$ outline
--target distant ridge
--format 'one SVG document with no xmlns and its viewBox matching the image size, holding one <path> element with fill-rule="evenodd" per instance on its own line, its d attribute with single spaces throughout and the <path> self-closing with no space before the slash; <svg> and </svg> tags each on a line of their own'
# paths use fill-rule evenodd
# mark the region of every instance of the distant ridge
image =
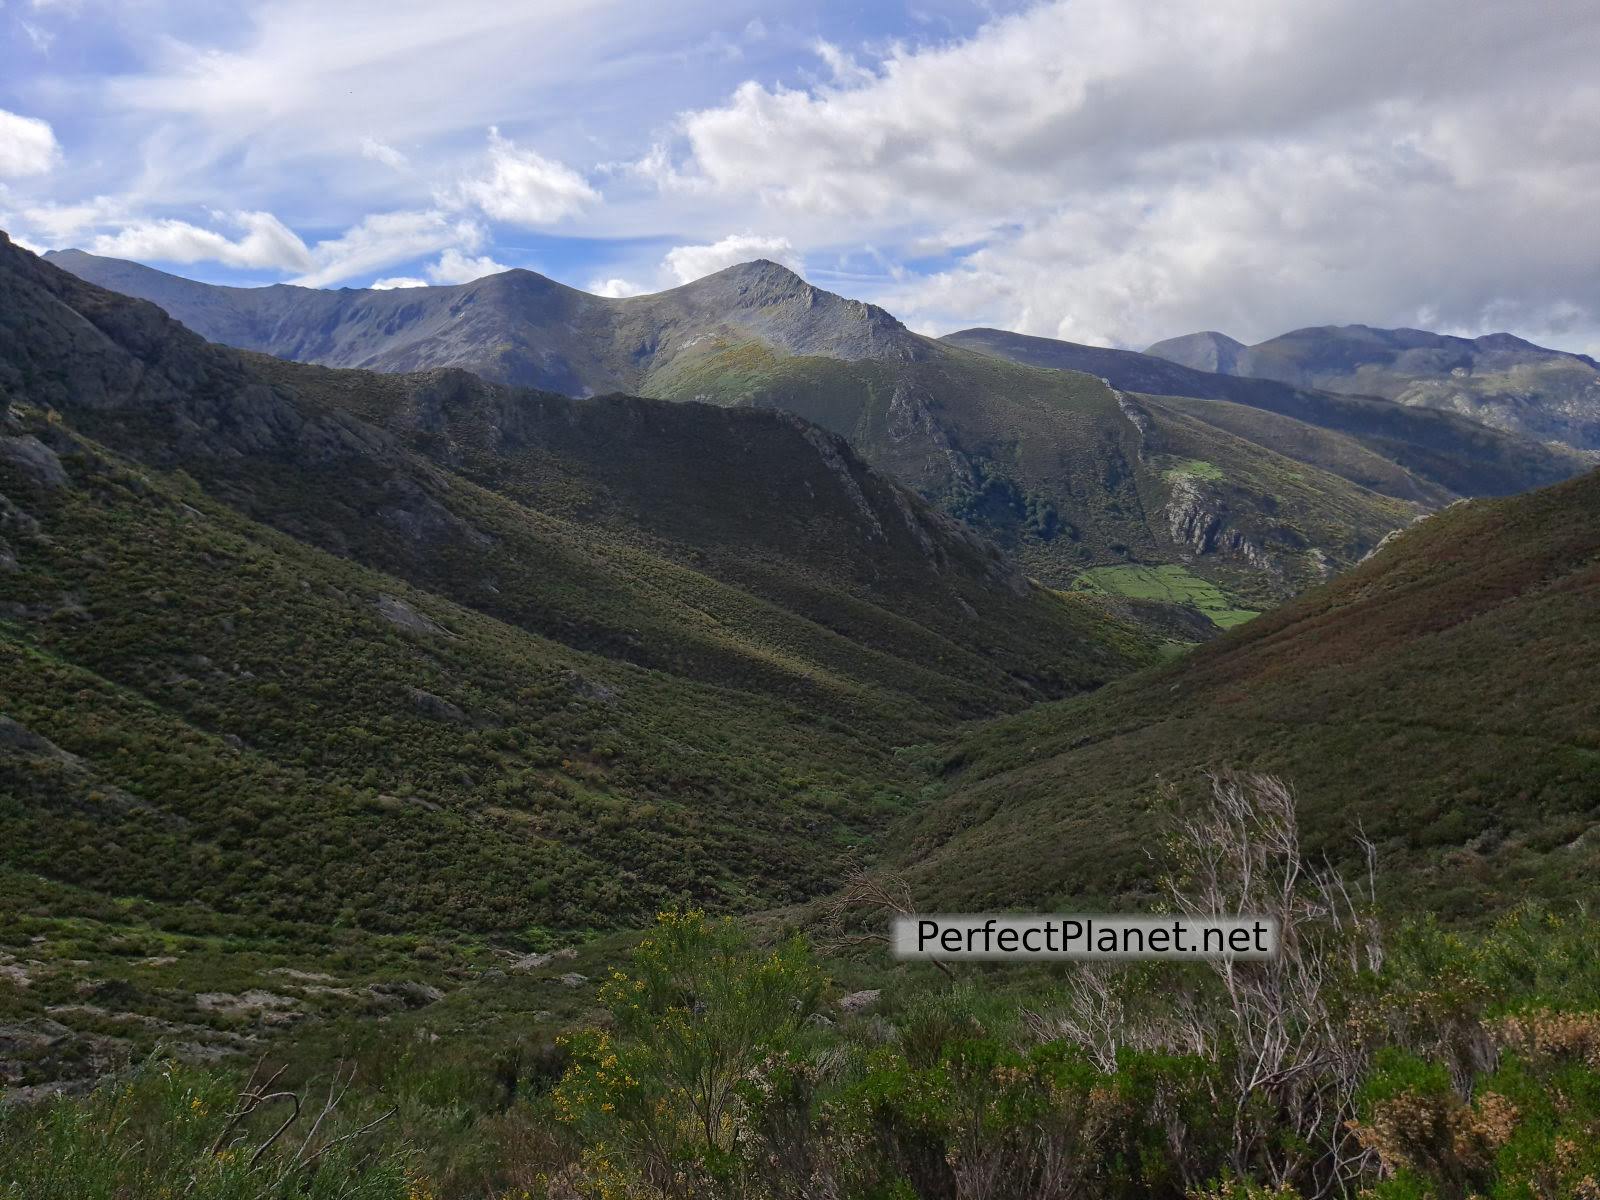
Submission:
<svg viewBox="0 0 1600 1200">
<path fill-rule="evenodd" d="M 457 285 L 411 288 L 318 290 L 285 285 L 230 287 L 202 284 L 134 263 L 69 250 L 47 253 L 46 260 L 101 286 L 153 301 L 206 339 L 317 365 L 391 371 L 460 367 L 497 383 L 544 388 L 574 395 L 648 391 L 649 380 L 704 337 L 720 333 L 757 339 L 785 353 L 842 359 L 914 358 L 922 342 L 883 309 L 823 292 L 780 264 L 763 259 L 737 265 L 668 291 L 619 299 L 590 295 L 531 271 L 514 269 Z"/>
<path fill-rule="evenodd" d="M 1452 411 L 1493 427 L 1585 450 L 1600 450 L 1600 364 L 1588 355 L 1552 350 L 1503 331 L 1469 339 L 1410 328 L 1385 329 L 1356 324 L 1302 328 L 1248 347 L 1216 333 L 1199 333 L 1155 343 L 1145 353 L 1187 366 L 1238 376 L 1274 380 L 1295 386 L 1378 396 L 1413 406 Z"/>
</svg>

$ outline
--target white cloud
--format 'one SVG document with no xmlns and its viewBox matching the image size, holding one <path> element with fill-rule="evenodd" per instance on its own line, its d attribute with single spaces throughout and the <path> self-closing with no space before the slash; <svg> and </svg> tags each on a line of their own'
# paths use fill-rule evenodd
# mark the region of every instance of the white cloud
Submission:
<svg viewBox="0 0 1600 1200">
<path fill-rule="evenodd" d="M 474 222 L 434 210 L 392 212 L 368 216 L 339 237 L 317 243 L 312 252 L 312 265 L 292 282 L 309 287 L 325 287 L 393 264 L 454 248 L 477 249 L 482 243 L 484 231 Z"/>
<path fill-rule="evenodd" d="M 313 259 L 303 241 L 269 212 L 242 212 L 233 214 L 228 219 L 245 231 L 235 239 L 181 220 L 171 219 L 133 221 L 112 234 L 101 234 L 92 239 L 88 248 L 94 253 L 113 257 L 180 263 L 211 261 L 238 268 L 300 270 L 310 269 Z"/>
<path fill-rule="evenodd" d="M 61 151 L 51 126 L 44 120 L 21 115 L 0 109 L 0 179 L 38 175 L 50 171 L 61 159 Z"/>
<path fill-rule="evenodd" d="M 680 246 L 672 248 L 663 259 L 663 266 L 682 284 L 737 264 L 756 259 L 768 259 L 784 264 L 798 273 L 803 273 L 803 262 L 788 238 L 743 233 L 730 235 L 713 244 Z"/>
<path fill-rule="evenodd" d="M 83 232 L 111 224 L 124 223 L 131 219 L 121 201 L 108 196 L 98 196 L 84 202 L 75 204 L 41 204 L 25 207 L 20 214 L 22 223 L 51 245 L 60 246 L 69 243 Z"/>
<path fill-rule="evenodd" d="M 618 277 L 593 279 L 587 286 L 586 290 L 592 294 L 610 298 L 624 298 L 645 293 L 645 288 L 626 279 Z"/>
<path fill-rule="evenodd" d="M 491 217 L 515 225 L 536 226 L 551 224 L 578 213 L 600 200 L 600 195 L 578 173 L 564 165 L 518 147 L 491 126 L 486 173 L 462 181 L 455 193 L 461 203 L 474 205 Z"/>
<path fill-rule="evenodd" d="M 863 67 L 849 54 L 836 45 L 819 38 L 813 45 L 814 50 L 828 68 L 835 82 L 842 84 L 864 84 L 872 82 L 875 77 L 871 71 Z"/>
<path fill-rule="evenodd" d="M 92 252 L 112 257 L 171 263 L 212 262 L 235 268 L 295 272 L 294 283 L 314 287 L 335 285 L 392 265 L 438 253 L 439 257 L 425 272 L 434 283 L 463 282 L 507 269 L 488 255 L 472 256 L 482 245 L 486 234 L 477 221 L 436 210 L 406 210 L 368 216 L 338 236 L 308 245 L 272 214 L 263 212 L 214 213 L 213 217 L 242 231 L 236 237 L 180 219 L 131 216 L 118 201 L 100 197 L 77 206 L 37 206 L 22 210 L 22 220 L 29 231 L 43 231 L 46 241 L 58 246 L 79 242 Z M 380 280 L 371 286 L 402 286 L 397 277 Z"/>
<path fill-rule="evenodd" d="M 443 253 L 438 261 L 426 269 L 429 279 L 438 284 L 457 284 L 470 282 L 488 275 L 497 274 L 511 269 L 488 256 L 471 257 L 453 247 Z"/>
<path fill-rule="evenodd" d="M 368 285 L 371 290 L 387 290 L 417 288 L 429 286 L 428 280 L 406 276 L 397 276 L 378 279 Z"/>
<path fill-rule="evenodd" d="M 360 144 L 360 151 L 364 157 L 396 169 L 404 168 L 409 161 L 406 155 L 387 143 L 369 136 L 363 138 Z"/>
<path fill-rule="evenodd" d="M 1600 55 L 1600 9 L 1585 0 L 1551 0 L 1537 23 L 1509 4 L 1462 7 L 1448 0 L 1185 1 L 1075 0 L 1031 7 L 960 41 L 896 46 L 865 66 L 833 46 L 817 47 L 831 78 L 802 90 L 748 81 L 719 105 L 683 115 L 674 153 L 639 166 L 662 190 L 757 213 L 802 245 L 898 247 L 898 258 L 938 252 L 947 260 L 929 279 L 885 282 L 875 298 L 928 328 L 988 322 L 1082 340 L 1138 344 L 1195 328 L 1218 327 L 1250 340 L 1316 321 L 1439 322 L 1483 330 L 1492 322 L 1600 339 L 1600 224 L 1582 214 L 1600 188 L 1600 94 L 1592 65 Z"/>
</svg>

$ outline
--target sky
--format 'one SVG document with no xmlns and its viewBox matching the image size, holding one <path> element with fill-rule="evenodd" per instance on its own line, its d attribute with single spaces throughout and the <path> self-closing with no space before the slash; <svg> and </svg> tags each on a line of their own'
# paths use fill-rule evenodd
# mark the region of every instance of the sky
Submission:
<svg viewBox="0 0 1600 1200">
<path fill-rule="evenodd" d="M 0 227 L 29 249 L 80 247 L 212 282 L 357 287 L 456 283 L 515 266 L 613 297 L 659 290 L 753 257 L 781 260 L 821 287 L 884 305 L 914 328 L 936 334 L 976 324 L 1133 349 L 1189 331 L 1214 328 L 1251 343 L 1303 325 L 1360 323 L 1468 334 L 1510 330 L 1544 344 L 1600 355 L 1600 4 L 1587 0 L 1070 0 L 1048 3 L 537 0 L 234 0 L 0 0 Z"/>
</svg>

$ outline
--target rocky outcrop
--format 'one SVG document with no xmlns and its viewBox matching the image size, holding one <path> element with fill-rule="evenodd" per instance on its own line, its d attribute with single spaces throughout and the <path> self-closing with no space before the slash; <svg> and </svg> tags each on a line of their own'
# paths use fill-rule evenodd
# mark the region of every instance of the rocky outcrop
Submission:
<svg viewBox="0 0 1600 1200">
<path fill-rule="evenodd" d="M 69 487 L 70 480 L 56 452 L 31 435 L 19 437 L 0 437 L 0 461 L 16 468 L 41 488 L 54 490 Z"/>
<path fill-rule="evenodd" d="M 397 627 L 409 632 L 434 636 L 453 637 L 445 628 L 417 611 L 405 601 L 386 592 L 377 598 L 375 605 L 379 615 Z"/>
<path fill-rule="evenodd" d="M 1239 557 L 1260 570 L 1277 573 L 1280 568 L 1263 548 L 1240 530 L 1229 526 L 1229 513 L 1225 504 L 1208 494 L 1193 476 L 1178 476 L 1171 481 L 1169 497 L 1165 508 L 1170 536 L 1174 542 L 1199 554 L 1227 554 Z"/>
</svg>

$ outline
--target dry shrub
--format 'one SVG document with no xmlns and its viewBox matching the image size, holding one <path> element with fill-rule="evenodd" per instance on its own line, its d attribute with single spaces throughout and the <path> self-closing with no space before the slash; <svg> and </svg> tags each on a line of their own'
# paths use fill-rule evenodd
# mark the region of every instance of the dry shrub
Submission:
<svg viewBox="0 0 1600 1200">
<path fill-rule="evenodd" d="M 1552 1060 L 1580 1062 L 1595 1070 L 1600 1070 L 1600 1013 L 1558 1013 L 1540 1009 L 1518 1015 L 1505 1017 L 1492 1023 L 1491 1032 L 1500 1046 L 1516 1053 L 1532 1063 L 1548 1062 Z"/>
<path fill-rule="evenodd" d="M 1371 1120 L 1350 1125 L 1361 1145 L 1377 1154 L 1386 1175 L 1409 1169 L 1441 1183 L 1446 1197 L 1466 1197 L 1484 1188 L 1492 1177 L 1496 1153 L 1511 1139 L 1519 1115 L 1516 1106 L 1504 1096 L 1486 1091 L 1469 1104 L 1450 1091 L 1424 1094 L 1412 1089 L 1374 1105 Z"/>
</svg>

